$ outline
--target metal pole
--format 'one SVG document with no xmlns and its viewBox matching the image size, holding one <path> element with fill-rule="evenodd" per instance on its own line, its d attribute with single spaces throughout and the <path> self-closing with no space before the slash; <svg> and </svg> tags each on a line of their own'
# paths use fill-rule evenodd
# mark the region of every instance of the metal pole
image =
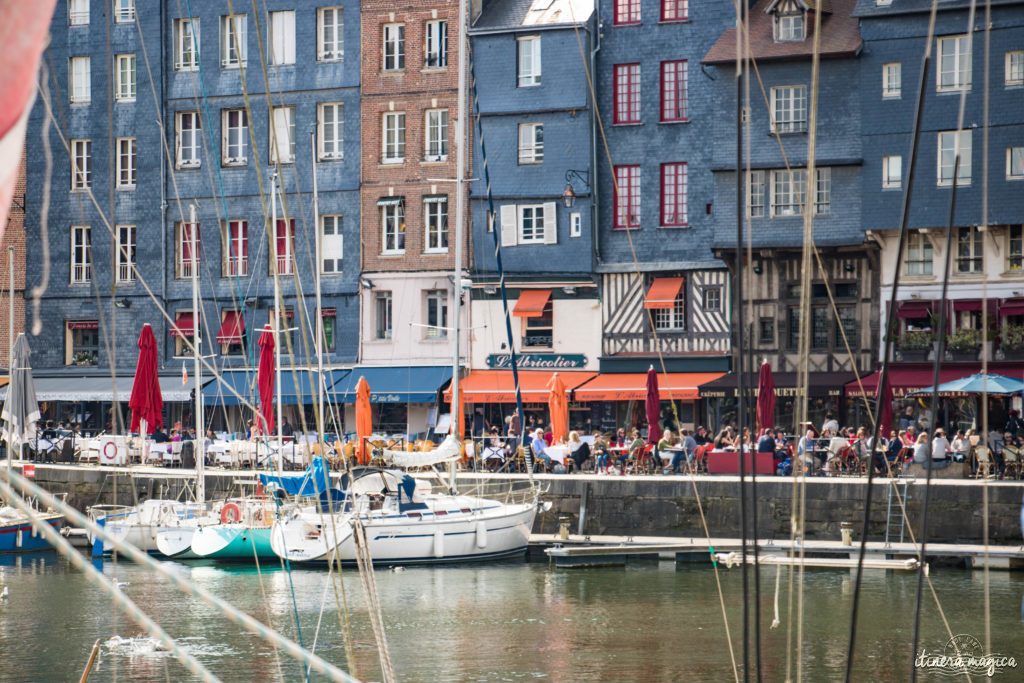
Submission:
<svg viewBox="0 0 1024 683">
<path fill-rule="evenodd" d="M 14 269 L 15 255 L 15 250 L 13 245 L 8 245 L 9 263 L 9 295 L 10 299 L 9 304 L 9 368 L 13 368 L 14 327 L 15 289 L 15 273 Z"/>
<path fill-rule="evenodd" d="M 273 335 L 275 346 L 275 369 L 277 437 L 278 457 L 281 468 L 283 468 L 283 448 L 281 390 L 280 335 L 280 321 L 283 314 L 281 298 L 279 274 L 278 233 L 277 220 L 276 187 L 277 173 L 275 172 L 271 179 L 272 234 L 273 254 L 274 300 L 274 314 Z"/>
<path fill-rule="evenodd" d="M 322 234 L 319 215 L 316 164 L 317 155 L 316 138 L 316 133 L 311 131 L 313 206 L 315 237 L 315 286 L 316 308 L 315 329 L 317 356 L 317 421 L 318 441 L 323 443 L 326 423 L 324 417 L 324 369 L 323 365 L 324 337 L 321 290 L 322 248 Z"/>
<path fill-rule="evenodd" d="M 463 419 L 459 389 L 460 357 L 461 288 L 462 272 L 464 213 L 464 187 L 466 156 L 466 98 L 467 82 L 466 75 L 467 67 L 466 32 L 468 12 L 468 0 L 459 0 L 458 56 L 458 101 L 456 125 L 456 207 L 454 248 L 455 252 L 453 285 L 454 331 L 452 364 L 453 368 L 452 385 L 452 432 L 459 435 Z M 453 462 L 451 472 L 451 487 L 454 491 L 456 466 Z"/>
<path fill-rule="evenodd" d="M 190 242 L 193 325 L 193 353 L 195 390 L 196 436 L 194 442 L 194 449 L 196 461 L 196 501 L 202 505 L 205 501 L 205 430 L 203 404 L 201 390 L 202 385 L 201 378 L 202 369 L 201 358 L 201 344 L 202 340 L 199 324 L 201 317 L 199 312 L 198 247 L 198 225 L 196 219 L 196 207 L 194 203 L 190 207 Z"/>
</svg>

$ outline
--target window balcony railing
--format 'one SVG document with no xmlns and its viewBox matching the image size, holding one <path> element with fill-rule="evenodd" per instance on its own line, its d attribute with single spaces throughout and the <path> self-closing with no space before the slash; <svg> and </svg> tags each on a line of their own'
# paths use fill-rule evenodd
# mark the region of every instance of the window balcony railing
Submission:
<svg viewBox="0 0 1024 683">
<path fill-rule="evenodd" d="M 134 281 L 134 269 L 132 264 L 119 264 L 117 272 L 117 281 L 123 283 Z"/>
<path fill-rule="evenodd" d="M 91 281 L 91 266 L 87 264 L 74 264 L 72 267 L 72 283 L 87 283 Z"/>
</svg>

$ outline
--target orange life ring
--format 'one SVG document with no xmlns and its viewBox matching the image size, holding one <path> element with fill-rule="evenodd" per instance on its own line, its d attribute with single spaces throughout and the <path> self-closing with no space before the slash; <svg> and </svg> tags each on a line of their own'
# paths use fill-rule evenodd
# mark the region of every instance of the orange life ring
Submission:
<svg viewBox="0 0 1024 683">
<path fill-rule="evenodd" d="M 225 524 L 240 522 L 242 516 L 240 507 L 234 503 L 228 503 L 223 506 L 220 516 L 221 522 Z"/>
</svg>

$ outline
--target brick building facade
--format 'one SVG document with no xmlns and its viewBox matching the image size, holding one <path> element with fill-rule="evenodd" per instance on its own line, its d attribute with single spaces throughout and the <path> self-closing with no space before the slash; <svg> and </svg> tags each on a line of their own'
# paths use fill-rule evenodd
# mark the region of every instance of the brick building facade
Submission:
<svg viewBox="0 0 1024 683">
<path fill-rule="evenodd" d="M 10 349 L 18 334 L 25 331 L 26 314 L 25 283 L 25 234 L 24 223 L 27 198 L 24 153 L 17 172 L 12 200 L 0 247 L 0 307 L 0 349 Z M 12 302 L 10 288 L 9 247 L 14 248 L 14 276 L 13 299 L 14 315 L 13 338 L 8 334 L 9 326 L 9 318 Z M 0 365 L 7 366 L 7 360 L 0 360 Z"/>
</svg>

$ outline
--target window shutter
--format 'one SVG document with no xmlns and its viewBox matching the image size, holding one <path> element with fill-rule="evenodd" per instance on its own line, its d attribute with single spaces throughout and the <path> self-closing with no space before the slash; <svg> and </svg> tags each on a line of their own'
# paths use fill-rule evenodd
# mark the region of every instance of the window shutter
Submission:
<svg viewBox="0 0 1024 683">
<path fill-rule="evenodd" d="M 516 246 L 517 242 L 518 227 L 517 222 L 517 206 L 513 204 L 501 206 L 500 214 L 501 246 Z"/>
<path fill-rule="evenodd" d="M 181 154 L 182 144 L 182 116 L 179 112 L 176 116 L 176 125 L 175 148 L 176 162 L 180 163 L 182 158 Z"/>
<path fill-rule="evenodd" d="M 544 216 L 544 244 L 555 244 L 558 242 L 557 231 L 557 210 L 556 203 L 552 202 L 547 202 L 543 204 Z"/>
</svg>

